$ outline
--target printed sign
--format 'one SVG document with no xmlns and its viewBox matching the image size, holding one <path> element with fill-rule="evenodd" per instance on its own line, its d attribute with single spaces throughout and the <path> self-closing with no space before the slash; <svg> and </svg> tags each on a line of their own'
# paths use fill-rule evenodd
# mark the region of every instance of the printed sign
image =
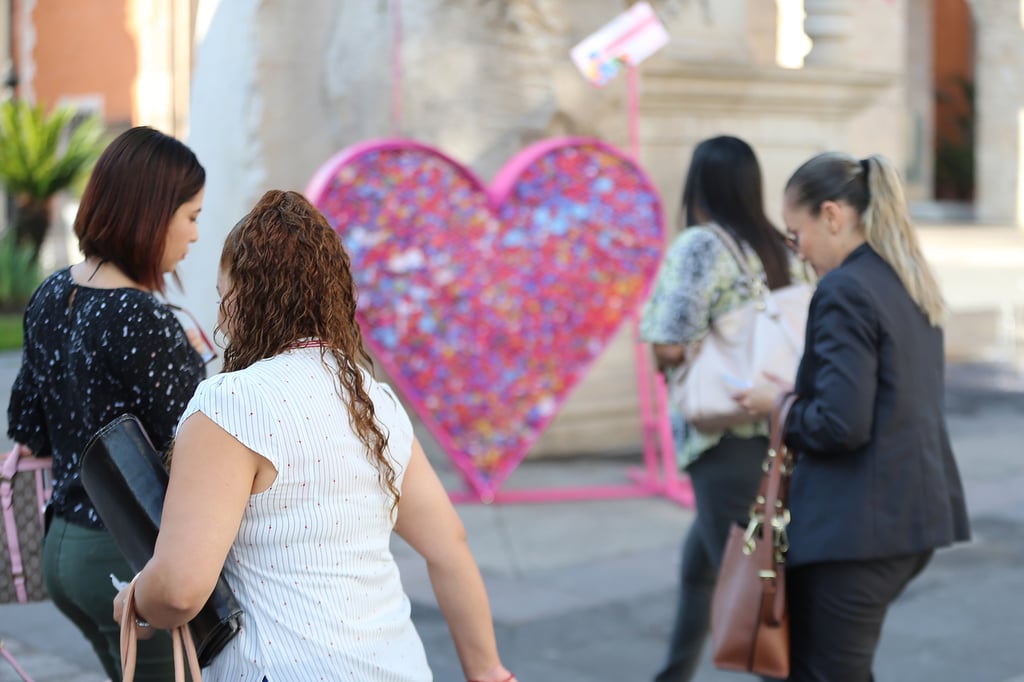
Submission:
<svg viewBox="0 0 1024 682">
<path fill-rule="evenodd" d="M 640 2 L 614 19 L 598 31 L 585 39 L 572 49 L 571 58 L 586 78 L 595 85 L 602 86 L 611 80 L 627 65 L 636 66 L 668 42 L 668 32 L 647 2 Z"/>
</svg>

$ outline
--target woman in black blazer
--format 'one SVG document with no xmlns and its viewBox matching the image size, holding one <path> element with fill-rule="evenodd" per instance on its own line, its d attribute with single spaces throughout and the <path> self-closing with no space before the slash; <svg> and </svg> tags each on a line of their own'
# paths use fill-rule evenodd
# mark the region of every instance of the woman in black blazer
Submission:
<svg viewBox="0 0 1024 682">
<path fill-rule="evenodd" d="M 877 154 L 861 161 L 846 154 L 824 153 L 801 165 L 787 184 L 782 216 L 800 252 L 821 278 L 810 305 L 805 351 L 793 390 L 798 394 L 785 435 L 786 444 L 798 454 L 791 484 L 787 585 L 791 619 L 792 681 L 863 682 L 872 679 L 871 668 L 886 611 L 908 582 L 924 568 L 936 548 L 969 539 L 965 501 L 944 418 L 943 301 L 910 221 L 899 176 L 888 161 Z M 736 396 L 754 414 L 767 413 L 775 396 L 771 390 L 756 390 Z"/>
</svg>

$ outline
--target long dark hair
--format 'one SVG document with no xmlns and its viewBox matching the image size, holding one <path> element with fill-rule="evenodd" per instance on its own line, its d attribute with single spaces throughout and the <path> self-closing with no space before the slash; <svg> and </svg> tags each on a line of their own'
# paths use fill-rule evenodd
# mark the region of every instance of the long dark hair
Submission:
<svg viewBox="0 0 1024 682">
<path fill-rule="evenodd" d="M 712 221 L 731 233 L 736 238 L 752 247 L 762 262 L 769 287 L 776 289 L 790 284 L 789 264 L 783 235 L 764 214 L 762 177 L 759 163 L 753 149 L 741 139 L 730 136 L 717 136 L 703 141 L 695 148 L 684 187 L 682 203 L 688 227 Z"/>
<path fill-rule="evenodd" d="M 176 211 L 204 188 L 205 172 L 192 150 L 178 140 L 148 127 L 141 126 L 129 129 L 112 141 L 98 159 L 84 191 L 74 223 L 74 230 L 84 255 L 109 261 L 121 269 L 132 280 L 147 288 L 164 292 L 164 279 L 161 264 L 170 222 Z"/>
</svg>

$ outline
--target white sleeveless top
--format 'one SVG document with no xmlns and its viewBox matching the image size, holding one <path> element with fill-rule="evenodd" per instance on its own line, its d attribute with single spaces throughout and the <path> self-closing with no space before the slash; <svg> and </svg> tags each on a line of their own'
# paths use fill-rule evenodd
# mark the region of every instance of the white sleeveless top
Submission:
<svg viewBox="0 0 1024 682">
<path fill-rule="evenodd" d="M 278 475 L 270 489 L 251 496 L 223 571 L 243 610 L 242 630 L 203 672 L 210 680 L 247 682 L 337 681 L 422 682 L 433 680 L 421 641 L 410 618 L 410 606 L 388 543 L 394 525 L 390 516 L 391 499 L 378 481 L 378 470 L 349 424 L 346 405 L 337 394 L 337 377 L 323 365 L 318 347 L 288 351 L 239 371 L 217 375 L 201 383 L 180 421 L 199 410 L 245 445 L 273 463 Z M 389 389 L 364 372 L 365 386 L 389 438 L 389 448 L 400 486 L 410 457 L 413 433 L 408 415 Z"/>
</svg>

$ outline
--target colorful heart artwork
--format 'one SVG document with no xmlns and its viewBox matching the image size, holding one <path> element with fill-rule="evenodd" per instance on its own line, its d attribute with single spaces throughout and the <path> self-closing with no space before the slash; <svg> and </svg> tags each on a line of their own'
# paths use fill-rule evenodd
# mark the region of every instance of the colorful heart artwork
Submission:
<svg viewBox="0 0 1024 682">
<path fill-rule="evenodd" d="M 489 499 L 522 460 L 582 377 L 647 294 L 663 253 L 665 234 L 658 192 L 642 169 L 625 154 L 598 140 L 563 138 L 536 143 L 513 157 L 488 187 L 468 169 L 434 148 L 405 140 L 373 141 L 342 150 L 319 169 L 306 193 L 337 230 L 351 258 L 359 296 L 357 313 L 368 347 L 480 497 Z"/>
</svg>

